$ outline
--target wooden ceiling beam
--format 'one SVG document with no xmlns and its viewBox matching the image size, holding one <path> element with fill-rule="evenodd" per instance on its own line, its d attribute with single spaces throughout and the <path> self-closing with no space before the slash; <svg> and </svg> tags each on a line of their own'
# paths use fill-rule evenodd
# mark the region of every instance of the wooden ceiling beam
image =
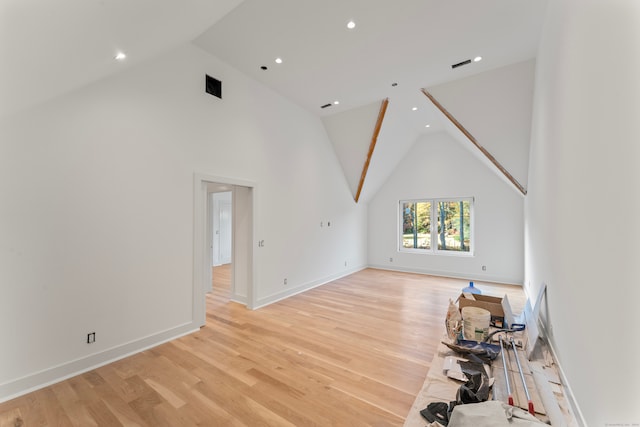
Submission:
<svg viewBox="0 0 640 427">
<path fill-rule="evenodd" d="M 442 104 L 431 94 L 426 89 L 422 89 L 423 94 L 432 102 L 434 106 L 440 110 L 451 122 L 455 126 L 468 138 L 470 142 L 474 144 L 478 150 L 508 179 L 523 195 L 527 195 L 527 191 L 508 171 L 488 150 L 481 145 L 479 143 L 476 139 L 453 115 L 446 110 Z"/>
<path fill-rule="evenodd" d="M 359 200 L 360 196 L 368 170 L 370 163 L 377 141 L 379 134 L 386 112 L 389 101 L 386 97 L 382 102 L 373 134 L 366 159 L 364 164 L 355 198 L 356 204 Z"/>
</svg>

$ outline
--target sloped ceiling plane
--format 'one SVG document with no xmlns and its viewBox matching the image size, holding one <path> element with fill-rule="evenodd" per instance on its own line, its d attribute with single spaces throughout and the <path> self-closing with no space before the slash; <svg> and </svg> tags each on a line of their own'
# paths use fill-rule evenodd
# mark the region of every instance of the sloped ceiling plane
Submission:
<svg viewBox="0 0 640 427">
<path fill-rule="evenodd" d="M 536 51 L 547 4 L 546 0 L 488 0 L 481 2 L 465 0 L 405 0 L 396 3 L 385 0 L 218 0 L 214 2 L 157 0 L 130 1 L 68 0 L 49 2 L 38 0 L 4 0 L 0 6 L 0 101 L 0 118 L 27 109 L 167 51 L 183 43 L 192 43 L 283 95 L 320 118 L 333 145 L 354 199 L 366 202 L 372 198 L 418 139 L 441 132 L 448 132 L 519 193 L 525 194 Z M 128 52 L 126 64 L 113 61 L 113 55 L 123 48 Z"/>
</svg>

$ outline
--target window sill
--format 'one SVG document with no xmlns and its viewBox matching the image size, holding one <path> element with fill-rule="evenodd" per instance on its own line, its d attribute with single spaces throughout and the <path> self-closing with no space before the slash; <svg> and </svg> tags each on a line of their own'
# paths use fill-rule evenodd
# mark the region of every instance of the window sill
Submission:
<svg viewBox="0 0 640 427">
<path fill-rule="evenodd" d="M 453 256 L 454 257 L 471 258 L 475 256 L 474 251 L 467 252 L 445 251 L 424 250 L 420 249 L 410 249 L 402 248 L 397 251 L 400 253 L 418 254 L 422 255 L 441 256 L 449 257 Z"/>
</svg>

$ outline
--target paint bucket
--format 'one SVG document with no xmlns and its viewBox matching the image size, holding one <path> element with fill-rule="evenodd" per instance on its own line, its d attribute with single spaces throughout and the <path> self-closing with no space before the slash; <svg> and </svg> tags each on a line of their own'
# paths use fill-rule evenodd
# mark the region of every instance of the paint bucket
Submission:
<svg viewBox="0 0 640 427">
<path fill-rule="evenodd" d="M 488 310 L 476 307 L 462 307 L 463 327 L 463 336 L 465 340 L 484 341 L 488 335 L 491 314 Z"/>
</svg>

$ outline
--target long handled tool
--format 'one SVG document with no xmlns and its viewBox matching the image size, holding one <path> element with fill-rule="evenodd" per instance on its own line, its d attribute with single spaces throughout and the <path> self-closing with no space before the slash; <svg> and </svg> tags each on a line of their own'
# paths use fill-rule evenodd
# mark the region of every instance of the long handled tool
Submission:
<svg viewBox="0 0 640 427">
<path fill-rule="evenodd" d="M 503 340 L 502 336 L 499 336 L 499 340 L 501 351 L 503 366 L 505 377 L 506 385 L 508 396 L 508 404 L 512 406 L 514 405 L 514 402 L 511 390 L 509 376 L 506 363 L 505 354 L 505 349 L 503 345 Z"/>
<path fill-rule="evenodd" d="M 515 357 L 520 375 L 525 393 L 528 401 L 528 411 L 531 415 L 535 416 L 534 406 L 529 393 L 526 383 L 524 375 L 519 359 L 516 346 L 512 336 L 510 340 L 512 346 L 515 354 Z"/>
</svg>

